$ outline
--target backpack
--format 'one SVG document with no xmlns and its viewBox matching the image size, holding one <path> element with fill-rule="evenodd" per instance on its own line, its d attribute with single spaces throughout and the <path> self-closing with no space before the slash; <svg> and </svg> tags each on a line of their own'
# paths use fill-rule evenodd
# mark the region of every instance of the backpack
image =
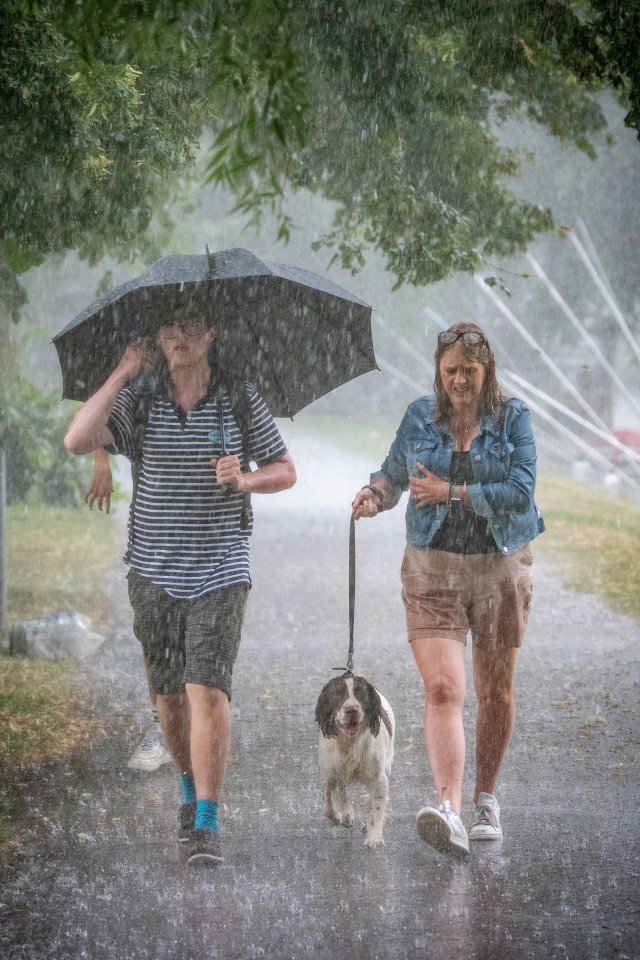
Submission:
<svg viewBox="0 0 640 960">
<path fill-rule="evenodd" d="M 229 398 L 234 418 L 241 434 L 242 442 L 242 456 L 241 471 L 250 473 L 250 432 L 252 421 L 252 409 L 244 381 L 231 375 L 225 375 L 220 378 L 216 395 L 219 408 L 222 435 L 224 438 L 224 427 L 221 388 L 225 389 Z M 137 449 L 141 451 L 150 411 L 156 395 L 156 380 L 151 374 L 141 374 L 134 382 L 134 389 L 138 398 L 133 417 L 134 421 L 133 430 Z M 141 455 L 131 461 L 132 491 L 128 542 L 124 562 L 129 561 L 133 535 L 133 518 L 141 460 Z M 248 530 L 252 516 L 250 493 L 244 493 L 239 528 L 242 532 Z M 226 494 L 230 494 L 231 490 L 227 487 Z"/>
</svg>

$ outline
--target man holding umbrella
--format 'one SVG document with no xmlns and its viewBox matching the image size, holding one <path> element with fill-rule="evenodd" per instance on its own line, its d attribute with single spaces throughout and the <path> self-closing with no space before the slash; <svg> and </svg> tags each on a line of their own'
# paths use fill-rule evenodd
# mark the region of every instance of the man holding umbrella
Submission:
<svg viewBox="0 0 640 960">
<path fill-rule="evenodd" d="M 222 861 L 217 811 L 229 752 L 231 679 L 250 584 L 249 539 L 253 520 L 247 502 L 250 493 L 275 493 L 295 484 L 295 468 L 266 404 L 251 385 L 242 383 L 244 414 L 239 415 L 237 393 L 214 360 L 216 328 L 186 302 L 165 318 L 155 335 L 130 343 L 107 379 L 76 414 L 64 439 L 67 450 L 82 455 L 104 446 L 131 459 L 137 477 L 129 520 L 128 585 L 134 616 L 134 632 L 141 643 L 152 683 L 158 695 L 158 710 L 166 744 L 181 774 L 181 799 L 178 840 L 187 850 L 190 863 Z M 149 369 L 155 370 L 156 390 L 146 401 L 142 418 L 136 378 Z M 249 471 L 249 459 L 258 467 Z"/>
</svg>

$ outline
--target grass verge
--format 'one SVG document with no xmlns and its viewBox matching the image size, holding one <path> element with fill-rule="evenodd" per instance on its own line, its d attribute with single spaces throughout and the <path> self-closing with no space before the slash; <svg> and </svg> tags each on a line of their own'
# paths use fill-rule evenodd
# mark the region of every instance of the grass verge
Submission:
<svg viewBox="0 0 640 960">
<path fill-rule="evenodd" d="M 91 618 L 93 629 L 99 630 L 105 623 L 106 611 L 103 588 L 113 557 L 115 547 L 114 516 L 77 508 L 57 508 L 39 505 L 14 505 L 8 509 L 7 536 L 8 604 L 9 624 L 73 608 Z"/>
<path fill-rule="evenodd" d="M 592 593 L 600 596 L 615 610 L 633 617 L 640 622 L 640 565 L 637 560 L 640 553 L 640 504 L 593 490 L 565 478 L 541 476 L 537 498 L 545 520 L 546 531 L 535 543 L 535 553 L 553 564 L 565 586 L 581 593 Z"/>
<path fill-rule="evenodd" d="M 94 630 L 100 632 L 106 622 L 106 600 L 102 587 L 112 565 L 116 543 L 113 517 L 81 510 L 28 505 L 11 507 L 7 512 L 7 568 L 9 625 L 61 611 L 75 609 L 89 617 Z M 16 770 L 40 765 L 70 754 L 90 739 L 94 724 L 89 717 L 91 707 L 84 702 L 76 686 L 77 664 L 71 661 L 37 661 L 2 653 L 0 657 L 0 770 L 6 784 Z M 0 844 L 3 839 L 3 828 L 0 822 Z"/>
</svg>

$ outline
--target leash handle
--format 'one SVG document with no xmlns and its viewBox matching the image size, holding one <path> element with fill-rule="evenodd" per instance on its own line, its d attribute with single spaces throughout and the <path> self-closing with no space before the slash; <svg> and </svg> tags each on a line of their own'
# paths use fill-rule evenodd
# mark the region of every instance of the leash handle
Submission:
<svg viewBox="0 0 640 960">
<path fill-rule="evenodd" d="M 355 519 L 352 512 L 350 523 L 349 544 L 349 649 L 347 663 L 347 670 L 352 673 L 353 667 L 354 633 L 355 591 L 356 564 L 355 561 Z"/>
</svg>

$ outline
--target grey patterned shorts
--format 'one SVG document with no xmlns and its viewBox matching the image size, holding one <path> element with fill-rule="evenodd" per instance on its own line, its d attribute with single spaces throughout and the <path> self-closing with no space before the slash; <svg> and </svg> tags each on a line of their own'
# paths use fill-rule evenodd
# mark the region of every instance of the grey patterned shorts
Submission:
<svg viewBox="0 0 640 960">
<path fill-rule="evenodd" d="M 233 668 L 238 652 L 249 587 L 243 583 L 213 590 L 194 600 L 176 599 L 131 568 L 128 575 L 128 592 L 134 615 L 133 632 L 141 644 L 151 684 L 158 695 L 183 692 L 186 682 L 219 688 L 231 699 L 231 685 Z"/>
</svg>

